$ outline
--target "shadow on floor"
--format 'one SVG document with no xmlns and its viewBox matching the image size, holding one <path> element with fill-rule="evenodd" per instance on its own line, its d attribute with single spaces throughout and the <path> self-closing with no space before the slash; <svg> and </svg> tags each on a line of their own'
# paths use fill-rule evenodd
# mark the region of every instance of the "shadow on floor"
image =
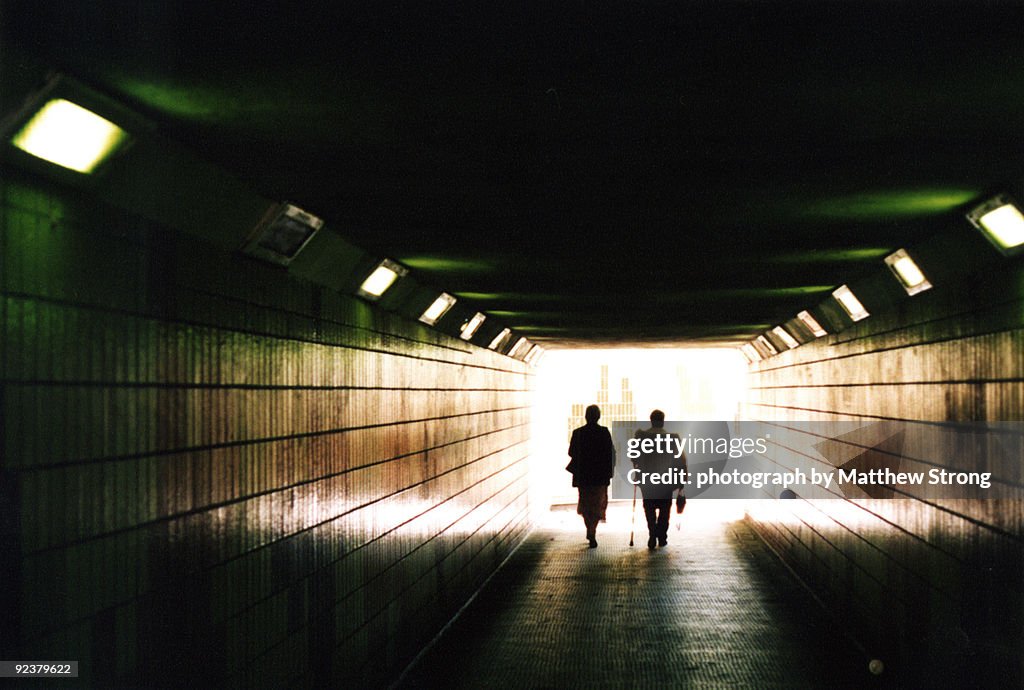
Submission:
<svg viewBox="0 0 1024 690">
<path fill-rule="evenodd" d="M 538 528 L 453 625 L 402 679 L 400 688 L 642 688 L 646 687 L 855 688 L 887 688 L 893 679 L 869 674 L 867 661 L 794 580 L 746 524 L 709 519 L 691 507 L 671 530 L 667 548 L 647 550 L 645 529 L 638 527 L 635 547 L 629 547 L 629 504 L 610 507 L 608 524 L 598 529 L 599 549 L 587 549 L 581 521 L 569 511 L 554 511 L 551 523 Z"/>
</svg>

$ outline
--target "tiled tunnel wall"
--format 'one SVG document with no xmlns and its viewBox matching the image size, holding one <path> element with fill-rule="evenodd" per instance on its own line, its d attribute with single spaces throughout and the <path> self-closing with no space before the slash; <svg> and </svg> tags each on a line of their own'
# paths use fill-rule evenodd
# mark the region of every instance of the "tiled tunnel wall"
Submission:
<svg viewBox="0 0 1024 690">
<path fill-rule="evenodd" d="M 941 685 L 958 672 L 977 680 L 990 672 L 1000 685 L 1019 687 L 1024 681 L 1021 661 L 1024 577 L 1022 502 L 1015 500 L 929 500 L 914 496 L 898 498 L 848 498 L 839 492 L 834 500 L 757 501 L 749 514 L 753 525 L 869 652 L 898 668 L 914 668 L 912 678 L 931 677 Z M 1024 325 L 1024 271 L 1019 262 L 1006 261 L 1002 267 L 963 285 L 930 291 L 906 300 L 896 312 L 876 314 L 848 329 L 750 366 L 748 418 L 801 421 L 856 420 L 868 427 L 914 420 L 933 422 L 1016 421 L 1024 418 Z M 915 471 L 983 463 L 1002 490 L 1018 490 L 1022 475 L 1019 437 L 1010 444 L 1017 450 L 971 459 L 959 458 L 954 449 L 900 448 L 904 464 L 917 457 Z"/>
<path fill-rule="evenodd" d="M 205 684 L 274 687 L 385 683 L 437 631 L 523 537 L 528 527 L 527 448 L 531 376 L 524 364 L 375 309 L 354 298 L 291 278 L 282 270 L 212 248 L 76 193 L 4 170 L 0 224 L 2 271 L 2 462 L 0 466 L 0 598 L 6 621 L 0 627 L 0 658 L 79 660 L 83 683 L 104 687 Z"/>
</svg>

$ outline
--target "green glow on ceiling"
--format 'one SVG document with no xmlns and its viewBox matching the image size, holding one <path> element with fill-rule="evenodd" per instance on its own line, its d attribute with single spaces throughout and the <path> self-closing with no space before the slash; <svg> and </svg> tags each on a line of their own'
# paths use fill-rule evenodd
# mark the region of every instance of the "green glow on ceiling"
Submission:
<svg viewBox="0 0 1024 690">
<path fill-rule="evenodd" d="M 812 249 L 803 251 L 761 255 L 756 262 L 809 264 L 820 263 L 851 262 L 871 262 L 883 258 L 892 252 L 892 247 L 862 247 L 860 248 L 838 249 Z"/>
<path fill-rule="evenodd" d="M 869 220 L 882 220 L 895 218 L 932 215 L 949 211 L 970 201 L 980 195 L 980 190 L 953 188 L 919 188 L 870 192 L 820 199 L 801 206 L 798 212 L 802 216 L 830 219 Z"/>
<path fill-rule="evenodd" d="M 712 325 L 702 328 L 698 328 L 694 330 L 713 330 L 717 332 L 735 332 L 742 333 L 750 331 L 753 332 L 761 332 L 771 327 L 771 323 L 763 323 L 761 324 L 740 324 Z"/>
<path fill-rule="evenodd" d="M 238 125 L 255 130 L 261 130 L 280 136 L 285 133 L 280 124 L 283 118 L 293 121 L 305 120 L 307 133 L 315 132 L 323 118 L 320 105 L 315 97 L 297 95 L 284 84 L 275 86 L 275 78 L 264 75 L 246 82 L 219 83 L 216 75 L 207 75 L 203 83 L 191 82 L 183 83 L 165 78 L 144 78 L 122 72 L 111 76 L 115 86 L 140 104 L 173 117 L 196 121 Z"/>
<path fill-rule="evenodd" d="M 469 300 L 480 301 L 528 301 L 532 302 L 545 301 L 558 301 L 566 299 L 566 296 L 547 293 L 503 292 L 486 293 L 484 292 L 460 292 L 455 293 L 459 297 Z"/>
<path fill-rule="evenodd" d="M 753 299 L 776 298 L 815 295 L 832 292 L 835 285 L 809 285 L 808 286 L 735 288 L 696 290 L 688 290 L 655 294 L 655 298 L 664 301 L 695 301 L 736 298 L 741 299 Z"/>
<path fill-rule="evenodd" d="M 446 257 L 435 255 L 402 255 L 397 259 L 405 265 L 418 270 L 458 273 L 491 273 L 498 270 L 498 262 L 493 260 Z M 490 294 L 488 293 L 463 293 L 459 296 L 467 297 L 473 294 Z"/>
<path fill-rule="evenodd" d="M 241 108 L 240 104 L 234 103 L 230 99 L 226 99 L 221 91 L 194 85 L 189 86 L 168 84 L 161 84 L 121 76 L 117 81 L 117 86 L 141 103 L 158 111 L 182 118 L 197 120 L 215 120 L 224 119 L 225 115 Z"/>
<path fill-rule="evenodd" d="M 776 288 L 750 288 L 711 290 L 706 291 L 709 295 L 717 297 L 753 297 L 757 298 L 774 297 L 785 297 L 811 295 L 829 292 L 834 289 L 834 285 L 812 285 L 808 286 L 800 286 Z"/>
<path fill-rule="evenodd" d="M 488 301 L 508 299 L 510 294 L 511 293 L 493 293 L 471 292 L 460 292 L 462 291 L 453 293 L 458 297 L 467 300 L 484 301 Z"/>
</svg>

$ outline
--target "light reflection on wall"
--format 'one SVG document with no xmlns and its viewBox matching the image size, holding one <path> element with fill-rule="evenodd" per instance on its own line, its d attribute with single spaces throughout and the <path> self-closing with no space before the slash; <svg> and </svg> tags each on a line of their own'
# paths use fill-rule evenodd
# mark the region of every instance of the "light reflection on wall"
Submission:
<svg viewBox="0 0 1024 690">
<path fill-rule="evenodd" d="M 669 420 L 734 420 L 745 395 L 746 362 L 738 350 L 730 348 L 689 349 L 685 348 L 656 349 L 550 350 L 538 368 L 533 409 L 533 431 L 531 452 L 534 459 L 533 473 L 541 480 L 534 483 L 547 497 L 539 497 L 537 502 L 543 505 L 576 501 L 570 475 L 563 470 L 567 463 L 568 429 L 567 419 L 572 416 L 572 406 L 582 402 L 603 405 L 597 400 L 604 365 L 608 371 L 609 404 L 616 405 L 623 378 L 628 380 L 639 423 L 646 423 L 651 409 L 661 409 Z"/>
</svg>

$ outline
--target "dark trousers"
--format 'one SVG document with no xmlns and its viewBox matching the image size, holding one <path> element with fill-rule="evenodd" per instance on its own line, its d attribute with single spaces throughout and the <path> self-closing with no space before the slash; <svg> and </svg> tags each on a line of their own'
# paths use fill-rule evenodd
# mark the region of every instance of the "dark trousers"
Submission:
<svg viewBox="0 0 1024 690">
<path fill-rule="evenodd" d="M 666 499 L 643 499 L 643 506 L 648 526 L 649 536 L 660 539 L 667 539 L 668 530 L 672 504 L 672 498 Z"/>
</svg>

